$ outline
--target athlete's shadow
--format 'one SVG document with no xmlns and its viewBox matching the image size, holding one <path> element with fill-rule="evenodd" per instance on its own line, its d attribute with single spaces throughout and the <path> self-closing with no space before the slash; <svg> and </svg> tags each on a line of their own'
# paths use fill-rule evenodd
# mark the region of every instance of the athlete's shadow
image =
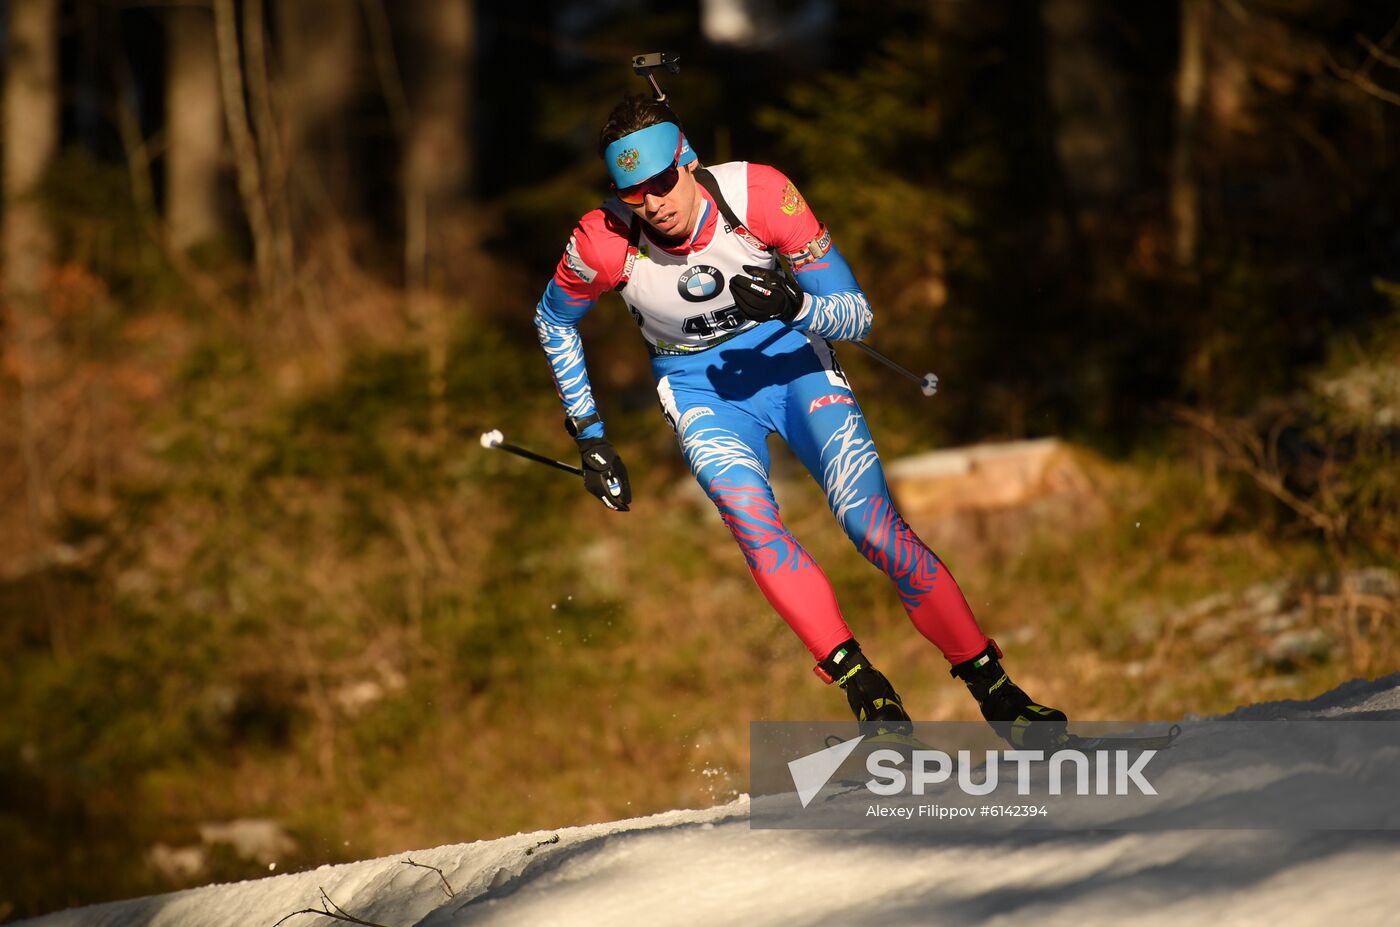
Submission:
<svg viewBox="0 0 1400 927">
<path fill-rule="evenodd" d="M 790 384 L 802 376 L 821 370 L 812 352 L 805 344 L 793 350 L 780 353 L 769 353 L 763 349 L 775 339 L 770 339 L 755 347 L 726 349 L 719 347 L 721 363 L 710 368 L 707 374 L 713 389 L 721 398 L 729 400 L 747 400 L 766 388 Z"/>
</svg>

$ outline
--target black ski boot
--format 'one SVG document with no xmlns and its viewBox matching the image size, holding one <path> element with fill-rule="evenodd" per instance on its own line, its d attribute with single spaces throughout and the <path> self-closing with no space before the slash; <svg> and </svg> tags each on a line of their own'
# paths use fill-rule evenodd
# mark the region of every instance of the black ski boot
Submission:
<svg viewBox="0 0 1400 927">
<path fill-rule="evenodd" d="M 835 648 L 830 655 L 816 666 L 815 673 L 826 682 L 836 682 L 846 693 L 848 702 L 860 725 L 861 732 L 868 735 L 895 734 L 907 737 L 913 734 L 912 721 L 904 709 L 900 698 L 886 677 L 873 667 L 861 651 L 857 642 L 852 638 Z"/>
<path fill-rule="evenodd" d="M 987 648 L 977 656 L 953 667 L 950 672 L 954 677 L 961 678 L 978 703 L 985 718 L 999 736 L 1016 748 L 1051 749 L 1060 744 L 1066 734 L 1066 715 L 1059 710 L 1037 704 L 1021 689 L 1011 681 L 999 662 L 1002 653 L 993 640 L 989 642 Z"/>
</svg>

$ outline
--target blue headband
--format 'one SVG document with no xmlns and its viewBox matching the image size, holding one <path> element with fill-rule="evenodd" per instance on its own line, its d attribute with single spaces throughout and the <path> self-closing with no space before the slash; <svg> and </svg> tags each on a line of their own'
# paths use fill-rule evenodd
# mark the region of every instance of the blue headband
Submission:
<svg viewBox="0 0 1400 927">
<path fill-rule="evenodd" d="M 697 159 L 677 125 L 668 121 L 646 127 L 616 140 L 608 145 L 603 156 L 613 183 L 619 190 L 637 185 L 664 171 L 674 163 L 684 166 Z"/>
</svg>

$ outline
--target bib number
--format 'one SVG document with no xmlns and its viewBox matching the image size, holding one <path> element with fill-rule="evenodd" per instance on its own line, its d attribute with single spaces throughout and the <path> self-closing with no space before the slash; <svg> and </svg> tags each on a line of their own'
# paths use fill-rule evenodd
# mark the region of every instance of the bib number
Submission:
<svg viewBox="0 0 1400 927">
<path fill-rule="evenodd" d="M 734 305 L 713 312 L 689 317 L 684 320 L 682 330 L 686 333 L 705 338 L 713 337 L 718 334 L 738 329 L 744 324 L 745 318 Z"/>
</svg>

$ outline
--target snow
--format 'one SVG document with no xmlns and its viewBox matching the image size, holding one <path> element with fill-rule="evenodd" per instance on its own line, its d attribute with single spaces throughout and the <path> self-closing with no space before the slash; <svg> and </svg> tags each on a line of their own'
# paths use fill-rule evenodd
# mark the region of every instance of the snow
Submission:
<svg viewBox="0 0 1400 927">
<path fill-rule="evenodd" d="M 914 828 L 870 830 L 750 830 L 747 796 L 722 806 L 449 846 L 305 872 L 59 912 L 25 922 L 32 927 L 271 926 L 296 911 L 321 908 L 321 891 L 355 918 L 386 927 L 484 925 L 890 924 L 1095 925 L 1267 924 L 1271 927 L 1324 924 L 1400 924 L 1400 819 L 1380 813 L 1374 830 L 1164 830 L 1152 832 L 940 831 Z M 1207 751 L 1196 759 L 1218 768 L 1231 762 L 1224 732 L 1236 721 L 1400 718 L 1400 673 L 1374 682 L 1354 681 L 1311 701 L 1251 705 L 1223 718 L 1187 722 L 1203 736 L 1184 738 L 1173 751 Z M 1361 768 L 1366 786 L 1400 781 L 1400 743 L 1377 743 L 1367 756 L 1350 758 L 1348 776 Z M 1256 750 L 1236 775 L 1239 782 L 1287 781 L 1284 770 L 1259 769 Z M 1221 798 L 1186 780 L 1177 794 L 1185 812 Z M 300 913 L 288 925 L 334 924 L 324 916 Z M 1200 768 L 1180 763 L 1168 775 L 1201 776 Z M 1342 776 L 1323 760 L 1316 765 L 1324 775 Z M 438 867 L 454 893 L 450 898 L 438 874 L 423 866 Z"/>
</svg>

